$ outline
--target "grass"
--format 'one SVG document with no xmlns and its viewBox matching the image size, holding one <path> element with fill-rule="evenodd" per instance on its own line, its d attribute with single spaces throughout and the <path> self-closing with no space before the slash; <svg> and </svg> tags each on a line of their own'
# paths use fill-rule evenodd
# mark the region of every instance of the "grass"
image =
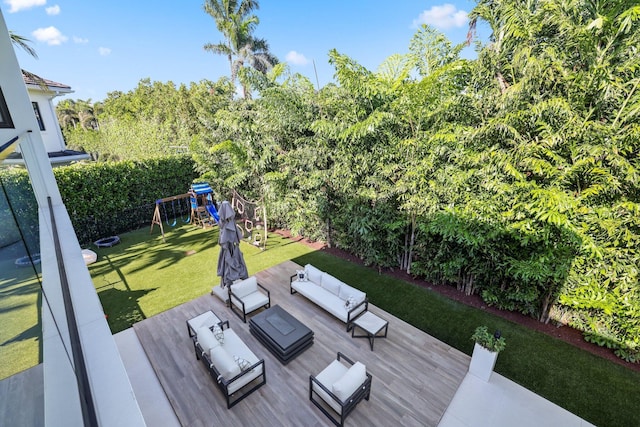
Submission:
<svg viewBox="0 0 640 427">
<path fill-rule="evenodd" d="M 452 301 L 435 292 L 380 274 L 375 271 L 275 235 L 270 235 L 266 252 L 243 242 L 242 249 L 250 275 L 290 259 L 302 265 L 310 263 L 365 291 L 372 303 L 469 355 L 474 347 L 470 337 L 477 326 L 486 324 L 490 330 L 501 329 L 508 347 L 499 355 L 496 370 L 503 375 L 598 426 L 640 426 L 640 414 L 636 407 L 640 399 L 640 373 L 607 361 L 547 335 L 525 328 L 484 311 Z M 217 229 L 201 229 L 186 225 L 166 230 L 166 244 L 157 231 L 150 235 L 147 227 L 121 236 L 122 244 L 109 248 L 96 249 L 100 260 L 89 268 L 112 333 L 124 330 L 136 322 L 208 293 L 219 281 L 216 272 L 218 252 Z M 32 284 L 23 289 L 15 289 L 15 279 L 4 279 L 0 284 L 2 321 L 0 355 L 5 363 L 0 374 L 14 368 L 5 365 L 22 364 L 25 354 L 31 365 L 37 363 L 39 332 L 33 330 L 39 323 L 34 309 L 39 294 Z M 14 312 L 13 323 L 5 325 L 4 315 Z"/>
<path fill-rule="evenodd" d="M 15 259 L 24 256 L 24 251 L 22 245 L 14 245 L 0 249 L 0 304 L 0 360 L 4 363 L 0 363 L 0 380 L 32 367 L 41 362 L 41 346 L 42 330 L 39 315 L 39 309 L 41 298 L 40 286 L 31 267 L 15 267 Z"/>
<path fill-rule="evenodd" d="M 174 228 L 165 227 L 166 244 L 162 239 L 157 228 L 151 236 L 147 227 L 121 236 L 121 244 L 108 248 L 97 248 L 98 262 L 88 267 L 112 332 L 116 333 L 128 328 L 134 323 L 196 298 L 209 292 L 220 280 L 217 274 L 218 244 L 218 228 L 200 229 L 187 224 Z M 241 247 L 250 275 L 311 251 L 307 246 L 295 244 L 287 239 L 274 235 L 267 240 L 268 250 L 262 251 L 256 247 L 243 242 Z"/>
<path fill-rule="evenodd" d="M 323 252 L 313 252 L 292 260 L 302 265 L 310 263 L 365 291 L 370 301 L 377 306 L 452 346 L 470 355 L 473 348 L 473 342 L 469 339 L 478 325 L 487 325 L 490 330 L 500 329 L 507 342 L 507 348 L 499 355 L 496 367 L 497 372 L 598 426 L 640 426 L 640 418 L 636 403 L 640 401 L 640 372 L 631 370 L 579 349 L 560 340 L 508 321 L 482 310 L 467 306 L 451 300 L 435 292 L 378 273 L 371 269 L 361 267 Z"/>
</svg>

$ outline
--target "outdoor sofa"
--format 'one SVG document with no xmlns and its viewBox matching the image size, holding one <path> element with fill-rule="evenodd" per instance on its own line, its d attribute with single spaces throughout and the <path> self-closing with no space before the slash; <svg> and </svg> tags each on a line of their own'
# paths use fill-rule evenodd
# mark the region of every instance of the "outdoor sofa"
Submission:
<svg viewBox="0 0 640 427">
<path fill-rule="evenodd" d="M 193 342 L 196 358 L 202 361 L 211 376 L 225 397 L 228 409 L 232 407 L 253 392 L 266 383 L 266 377 L 264 359 L 258 359 L 255 355 L 229 326 L 229 321 L 224 321 L 210 326 L 208 321 L 199 326 L 192 324 L 188 325 Z"/>
<path fill-rule="evenodd" d="M 334 316 L 347 324 L 347 331 L 349 331 L 353 320 L 361 314 L 368 310 L 368 301 L 365 293 L 348 285 L 329 274 L 318 269 L 310 264 L 306 264 L 303 270 L 298 270 L 295 275 L 290 276 L 290 294 L 299 293 L 307 298 Z"/>
<path fill-rule="evenodd" d="M 332 361 L 323 371 L 316 376 L 311 375 L 309 382 L 309 398 L 336 426 L 343 426 L 345 418 L 351 413 L 362 399 L 369 400 L 372 380 L 372 376 L 366 371 L 366 367 L 360 362 L 354 362 L 338 351 L 336 360 Z"/>
</svg>

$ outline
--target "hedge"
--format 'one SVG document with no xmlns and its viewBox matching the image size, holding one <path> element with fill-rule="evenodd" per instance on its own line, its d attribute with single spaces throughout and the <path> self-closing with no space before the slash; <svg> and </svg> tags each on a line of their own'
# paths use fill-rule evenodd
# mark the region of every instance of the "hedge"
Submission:
<svg viewBox="0 0 640 427">
<path fill-rule="evenodd" d="M 150 223 L 155 207 L 155 201 L 160 198 L 186 193 L 192 183 L 198 176 L 194 168 L 194 164 L 190 157 L 182 156 L 173 156 L 151 160 L 98 163 L 81 163 L 54 169 L 54 173 L 62 198 L 70 217 L 80 243 L 86 245 L 100 238 L 133 230 Z M 14 168 L 0 172 L 0 177 L 25 237 L 30 244 L 37 248 L 38 236 L 37 206 L 26 170 Z M 16 242 L 20 237 L 15 227 L 3 227 L 0 233 L 0 247 Z M 6 198 L 2 197 L 0 201 L 0 218 L 3 224 L 14 223 Z M 167 215 L 173 218 L 175 209 L 176 214 L 185 214 L 190 209 L 185 202 L 168 210 Z"/>
</svg>

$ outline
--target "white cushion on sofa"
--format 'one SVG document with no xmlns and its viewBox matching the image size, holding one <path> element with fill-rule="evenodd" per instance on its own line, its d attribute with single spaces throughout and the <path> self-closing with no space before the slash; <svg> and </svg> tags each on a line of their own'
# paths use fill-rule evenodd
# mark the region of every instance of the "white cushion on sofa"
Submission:
<svg viewBox="0 0 640 427">
<path fill-rule="evenodd" d="M 256 276 L 252 276 L 240 282 L 235 283 L 231 285 L 231 289 L 234 295 L 241 298 L 258 290 L 257 281 Z"/>
<path fill-rule="evenodd" d="M 322 278 L 321 286 L 328 291 L 337 296 L 340 294 L 340 289 L 344 282 L 342 282 L 331 275 L 327 273 L 323 273 Z"/>
<path fill-rule="evenodd" d="M 210 327 L 220 322 L 220 319 L 211 311 L 207 311 L 187 321 L 190 327 L 194 332 L 202 326 Z"/>
<path fill-rule="evenodd" d="M 211 349 L 210 354 L 211 360 L 213 364 L 224 379 L 228 380 L 236 376 L 241 372 L 240 368 L 231 355 L 227 352 L 223 346 L 218 346 Z"/>
<path fill-rule="evenodd" d="M 310 282 L 293 282 L 291 285 L 293 289 L 297 291 L 302 295 L 342 321 L 346 323 L 348 319 L 348 312 L 346 309 L 344 301 L 324 288 L 317 286 Z M 362 305 L 352 313 L 352 317 L 358 314 L 366 308 Z"/>
<path fill-rule="evenodd" d="M 342 377 L 348 370 L 347 366 L 337 360 L 335 360 L 329 365 L 319 374 L 315 378 L 329 390 L 332 390 L 332 385 Z M 338 413 L 341 414 L 341 406 L 327 393 L 314 383 L 312 383 L 314 391 Z"/>
<path fill-rule="evenodd" d="M 245 305 L 245 312 L 248 313 L 253 311 L 256 309 L 265 305 L 269 302 L 269 299 L 265 293 L 257 291 L 259 292 L 254 292 L 248 295 L 245 295 L 242 299 Z M 233 304 L 240 309 L 242 309 L 242 303 L 235 298 L 232 299 Z"/>
<path fill-rule="evenodd" d="M 340 289 L 339 297 L 344 301 L 347 301 L 349 296 L 353 296 L 355 300 L 356 305 L 363 301 L 366 297 L 365 293 L 348 285 L 343 284 Z"/>
<path fill-rule="evenodd" d="M 322 281 L 322 278 L 323 272 L 310 264 L 307 264 L 305 267 L 306 273 L 307 271 L 308 280 L 316 284 L 316 285 L 320 285 Z"/>
<path fill-rule="evenodd" d="M 366 368 L 361 362 L 357 362 L 351 366 L 347 372 L 337 381 L 332 384 L 332 393 L 342 401 L 346 401 L 366 380 Z"/>
<path fill-rule="evenodd" d="M 224 346 L 228 353 L 241 357 L 250 362 L 252 366 L 258 362 L 258 358 L 248 347 L 232 329 L 225 329 L 225 344 Z M 262 374 L 262 365 L 261 365 L 245 373 L 239 378 L 232 383 L 228 385 L 228 390 L 230 394 L 238 390 Z"/>
<path fill-rule="evenodd" d="M 206 326 L 202 326 L 196 330 L 196 336 L 199 343 L 203 351 L 207 352 L 211 349 L 220 345 L 218 341 L 212 331 Z"/>
</svg>

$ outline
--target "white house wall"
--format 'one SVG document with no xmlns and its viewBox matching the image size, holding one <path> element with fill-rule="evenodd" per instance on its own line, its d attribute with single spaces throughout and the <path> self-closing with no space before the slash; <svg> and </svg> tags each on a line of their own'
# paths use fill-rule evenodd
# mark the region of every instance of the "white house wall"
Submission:
<svg viewBox="0 0 640 427">
<path fill-rule="evenodd" d="M 41 116 L 45 129 L 44 131 L 40 131 L 41 136 L 47 152 L 53 152 L 62 151 L 66 149 L 65 143 L 63 138 L 57 118 L 55 114 L 55 109 L 52 102 L 53 94 L 49 95 L 37 90 L 29 89 L 28 94 L 31 101 L 38 103 Z"/>
</svg>

